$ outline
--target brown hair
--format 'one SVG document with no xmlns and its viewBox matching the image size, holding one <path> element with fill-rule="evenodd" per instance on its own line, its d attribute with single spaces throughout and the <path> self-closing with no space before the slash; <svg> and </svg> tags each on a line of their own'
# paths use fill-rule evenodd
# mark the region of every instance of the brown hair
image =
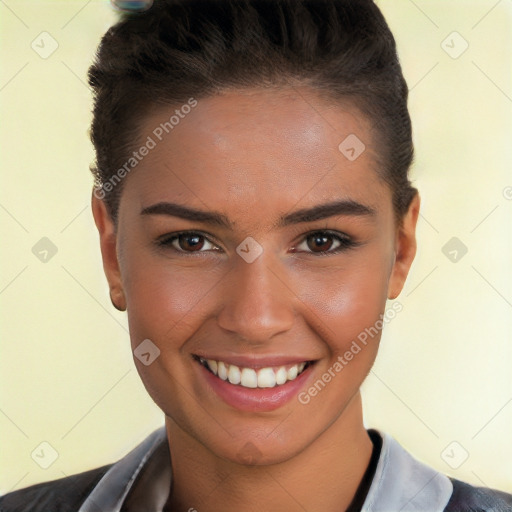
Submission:
<svg viewBox="0 0 512 512">
<path fill-rule="evenodd" d="M 395 41 L 383 16 L 372 0 L 157 0 L 150 9 L 139 13 L 126 13 L 103 37 L 94 63 L 89 70 L 89 81 L 95 97 L 91 135 L 96 152 L 96 165 L 91 168 L 98 187 L 104 187 L 140 142 L 140 121 L 149 108 L 158 104 L 173 105 L 187 103 L 190 99 L 210 96 L 229 88 L 276 87 L 300 83 L 314 88 L 331 99 L 349 99 L 367 116 L 378 134 L 380 156 L 382 161 L 381 176 L 391 187 L 395 212 L 399 219 L 404 214 L 416 192 L 407 177 L 413 156 L 411 125 L 407 104 L 408 89 L 397 57 Z M 116 220 L 122 186 L 121 182 L 102 195 L 112 218 Z"/>
</svg>

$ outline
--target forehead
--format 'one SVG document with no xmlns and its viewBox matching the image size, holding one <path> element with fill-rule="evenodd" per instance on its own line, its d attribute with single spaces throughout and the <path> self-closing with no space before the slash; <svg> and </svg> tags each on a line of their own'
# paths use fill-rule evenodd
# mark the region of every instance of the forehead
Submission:
<svg viewBox="0 0 512 512">
<path fill-rule="evenodd" d="M 352 105 L 324 101 L 310 89 L 293 89 L 284 90 L 256 90 L 225 92 L 221 95 L 198 100 L 194 108 L 181 110 L 179 105 L 155 110 L 143 121 L 141 139 L 153 138 L 155 146 L 141 162 L 128 180 L 126 193 L 142 205 L 173 199 L 204 207 L 249 213 L 256 211 L 270 213 L 276 206 L 281 212 L 301 202 L 300 207 L 336 199 L 364 200 L 377 210 L 383 196 L 390 197 L 387 187 L 378 176 L 377 154 L 370 122 Z M 174 113 L 172 128 L 168 122 Z"/>
</svg>

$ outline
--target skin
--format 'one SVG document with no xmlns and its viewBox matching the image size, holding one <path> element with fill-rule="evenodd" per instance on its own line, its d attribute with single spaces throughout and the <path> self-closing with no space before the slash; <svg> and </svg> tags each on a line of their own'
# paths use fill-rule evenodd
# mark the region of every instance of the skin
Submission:
<svg viewBox="0 0 512 512">
<path fill-rule="evenodd" d="M 230 91 L 216 97 L 199 99 L 197 106 L 144 159 L 124 181 L 117 226 L 112 222 L 102 201 L 93 195 L 92 208 L 99 233 L 105 272 L 116 304 L 127 308 L 132 350 L 148 337 L 160 350 L 160 356 L 148 367 L 134 360 L 145 387 L 165 414 L 175 481 L 167 505 L 174 511 L 194 507 L 201 512 L 238 510 L 293 511 L 313 510 L 338 511 L 348 507 L 370 460 L 372 445 L 363 424 L 359 389 L 375 360 L 380 332 L 306 406 L 295 399 L 270 412 L 242 412 L 224 403 L 205 383 L 193 354 L 294 355 L 315 362 L 303 390 L 322 377 L 364 329 L 374 325 L 385 311 L 386 300 L 399 296 L 416 251 L 415 231 L 420 199 L 415 197 L 401 223 L 395 219 L 390 188 L 378 177 L 378 154 L 370 122 L 354 107 L 321 99 L 312 89 Z M 339 200 L 351 200 L 370 208 L 374 214 L 345 214 L 284 226 L 277 225 L 282 215 Z M 233 224 L 230 228 L 161 214 L 141 215 L 141 209 L 165 201 L 224 214 Z M 184 252 L 156 245 L 159 236 L 190 229 L 206 236 L 199 252 Z M 349 249 L 318 255 L 318 250 L 334 251 L 339 243 L 332 237 L 319 247 L 309 234 L 327 229 L 348 237 L 357 244 Z M 356 134 L 367 148 L 355 161 L 349 161 L 337 148 L 349 134 Z M 258 241 L 264 252 L 252 263 L 247 263 L 235 250 L 248 235 Z M 142 140 L 174 112 L 161 108 L 148 114 L 141 128 Z M 249 463 L 244 457 L 244 447 L 250 440 L 255 454 Z M 191 251 L 186 241 L 179 248 Z"/>
</svg>

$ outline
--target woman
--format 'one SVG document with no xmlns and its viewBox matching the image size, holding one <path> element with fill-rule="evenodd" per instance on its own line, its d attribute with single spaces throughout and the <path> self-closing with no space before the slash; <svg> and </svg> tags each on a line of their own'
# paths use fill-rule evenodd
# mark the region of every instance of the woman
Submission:
<svg viewBox="0 0 512 512">
<path fill-rule="evenodd" d="M 496 491 L 475 488 L 445 476 L 415 460 L 388 435 L 364 428 L 359 390 L 376 357 L 382 327 L 399 304 L 385 305 L 400 294 L 416 252 L 415 232 L 420 197 L 407 178 L 413 152 L 406 86 L 397 58 L 394 40 L 378 8 L 369 0 L 239 1 L 159 0 L 149 10 L 126 16 L 105 35 L 89 77 L 95 96 L 92 136 L 97 155 L 92 210 L 100 236 L 104 267 L 115 308 L 127 311 L 135 363 L 147 391 L 164 413 L 167 424 L 116 464 L 7 495 L 1 502 L 1 510 L 206 511 L 256 510 L 269 511 L 407 511 L 512 510 L 512 497 Z"/>
</svg>

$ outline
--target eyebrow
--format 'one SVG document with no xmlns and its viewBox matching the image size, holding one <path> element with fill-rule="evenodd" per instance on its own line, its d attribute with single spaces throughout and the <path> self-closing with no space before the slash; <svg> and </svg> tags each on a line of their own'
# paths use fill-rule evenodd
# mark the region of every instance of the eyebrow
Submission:
<svg viewBox="0 0 512 512">
<path fill-rule="evenodd" d="M 294 224 L 305 223 L 325 219 L 330 217 L 343 215 L 350 216 L 365 216 L 374 217 L 376 213 L 375 209 L 352 200 L 341 200 L 308 208 L 301 209 L 285 215 L 280 218 L 276 227 L 283 227 Z M 233 223 L 224 215 L 218 212 L 201 210 L 178 204 L 169 202 L 160 202 L 142 209 L 141 215 L 164 215 L 176 217 L 191 221 L 200 222 L 213 225 L 221 226 L 229 229 L 233 229 Z"/>
</svg>

